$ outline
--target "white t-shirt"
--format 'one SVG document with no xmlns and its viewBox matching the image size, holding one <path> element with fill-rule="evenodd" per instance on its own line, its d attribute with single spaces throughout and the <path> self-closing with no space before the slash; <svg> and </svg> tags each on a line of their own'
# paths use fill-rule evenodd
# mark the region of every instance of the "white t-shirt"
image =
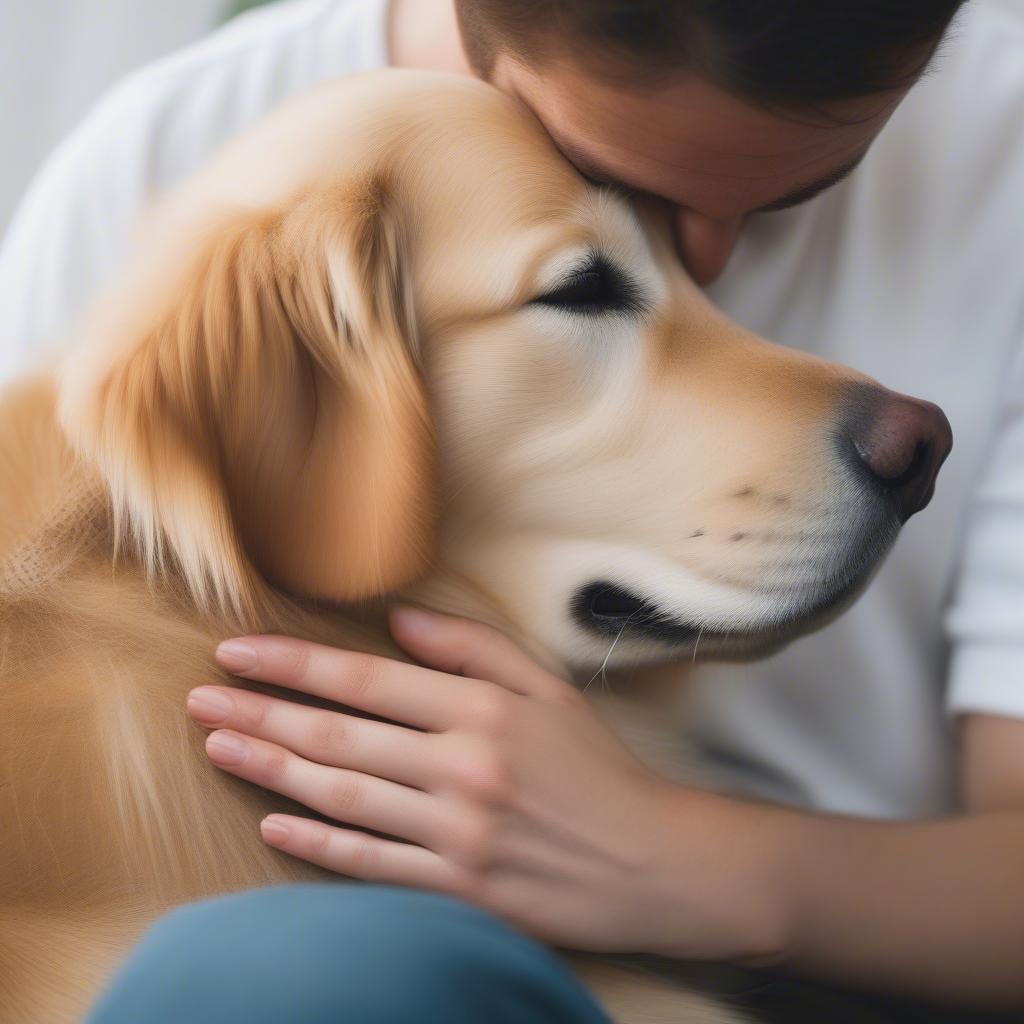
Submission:
<svg viewBox="0 0 1024 1024">
<path fill-rule="evenodd" d="M 386 0 L 302 0 L 259 9 L 236 19 L 206 39 L 128 76 L 100 101 L 79 127 L 56 149 L 35 178 L 14 216 L 0 252 L 0 380 L 8 378 L 44 347 L 61 343 L 76 315 L 122 260 L 138 214 L 163 192 L 195 171 L 225 142 L 288 97 L 329 79 L 386 66 Z"/>
<path fill-rule="evenodd" d="M 1024 26 L 997 12 L 968 9 L 945 47 L 937 70 L 915 88 L 848 181 L 800 208 L 752 218 L 724 278 L 710 290 L 722 309 L 764 336 L 852 365 L 892 387 L 942 404 L 957 438 L 931 507 L 911 522 L 866 596 L 840 620 L 766 663 L 701 668 L 691 690 L 694 735 L 723 778 L 739 789 L 817 808 L 882 817 L 910 817 L 943 812 L 953 806 L 956 713 L 978 711 L 1024 718 Z M 203 42 L 132 76 L 110 94 L 48 161 L 21 205 L 0 253 L 0 377 L 8 375 L 65 332 L 74 315 L 118 264 L 138 210 L 196 167 L 222 143 L 286 97 L 323 80 L 386 64 L 386 0 L 303 0 L 249 14 Z"/>
</svg>

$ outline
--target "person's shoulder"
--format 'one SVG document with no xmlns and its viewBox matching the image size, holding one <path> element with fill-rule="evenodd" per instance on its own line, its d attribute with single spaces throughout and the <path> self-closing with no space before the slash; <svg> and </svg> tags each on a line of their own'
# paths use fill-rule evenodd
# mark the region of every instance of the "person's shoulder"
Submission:
<svg viewBox="0 0 1024 1024">
<path fill-rule="evenodd" d="M 999 117 L 1011 111 L 1019 116 L 1024 95 L 1024 17 L 989 3 L 968 5 L 953 24 L 935 59 L 934 67 L 921 85 L 920 92 L 926 98 L 934 94 L 935 102 L 946 104 L 946 116 L 953 119 L 958 127 L 966 127 L 986 110 Z"/>
<path fill-rule="evenodd" d="M 122 81 L 122 88 L 129 91 L 140 85 L 151 88 L 189 86 L 211 70 L 221 74 L 232 69 L 275 68 L 286 84 L 291 79 L 310 81 L 377 67 L 386 61 L 385 32 L 386 0 L 293 0 L 256 9 L 240 16 L 194 44 L 153 63 Z"/>
<path fill-rule="evenodd" d="M 384 0 L 300 0 L 279 4 L 243 15 L 201 41 L 126 76 L 100 100 L 76 132 L 87 150 L 132 147 L 147 154 L 141 165 L 151 177 L 151 188 L 161 190 L 195 168 L 215 147 L 291 95 L 333 77 L 381 66 L 386 61 L 383 20 Z"/>
<path fill-rule="evenodd" d="M 0 356 L 62 336 L 78 310 L 124 258 L 134 224 L 155 198 L 193 172 L 226 142 L 289 97 L 326 80 L 386 64 L 385 23 L 387 0 L 292 0 L 243 15 L 197 43 L 129 75 L 109 90 L 45 161 L 19 205 L 0 246 Z"/>
<path fill-rule="evenodd" d="M 880 187 L 886 182 L 915 181 L 915 196 L 904 196 L 907 203 L 928 203 L 933 217 L 968 209 L 975 218 L 985 205 L 1005 211 L 1009 196 L 1024 187 L 1024 43 L 1024 18 L 988 4 L 968 5 L 953 25 L 924 78 L 910 92 L 875 146 L 874 165 L 885 172 L 874 179 Z"/>
<path fill-rule="evenodd" d="M 328 79 L 379 66 L 386 61 L 384 23 L 386 0 L 292 0 L 244 14 L 198 42 L 131 73 L 109 90 L 50 156 L 32 184 L 20 213 L 26 208 L 89 207 L 113 230 L 161 193 L 194 171 L 225 142 L 289 97 Z"/>
<path fill-rule="evenodd" d="M 967 6 L 958 18 L 953 23 L 946 48 L 959 48 L 968 60 L 992 58 L 999 60 L 1018 58 L 1024 53 L 1024 16 L 989 2 L 980 4 L 976 2 Z"/>
</svg>

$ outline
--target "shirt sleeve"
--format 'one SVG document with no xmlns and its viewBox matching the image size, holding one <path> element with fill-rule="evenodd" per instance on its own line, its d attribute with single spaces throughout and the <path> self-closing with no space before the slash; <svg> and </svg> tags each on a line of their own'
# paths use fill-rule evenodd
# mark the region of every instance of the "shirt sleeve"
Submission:
<svg viewBox="0 0 1024 1024">
<path fill-rule="evenodd" d="M 74 320 L 127 256 L 137 220 L 157 197 L 187 177 L 229 139 L 286 98 L 324 80 L 386 65 L 386 0 L 305 0 L 294 3 L 272 4 L 239 17 L 193 45 L 133 73 L 115 87 L 47 161 L 28 190 L 0 248 L 0 383 L 40 358 L 47 347 L 66 344 Z"/>
<path fill-rule="evenodd" d="M 984 713 L 1024 719 L 1024 349 L 1018 352 L 997 423 L 988 464 L 981 475 L 971 509 L 960 577 L 946 623 L 953 643 L 947 706 L 952 714 Z"/>
<path fill-rule="evenodd" d="M 149 140 L 143 111 L 129 84 L 110 93 L 48 159 L 31 184 L 13 218 L 0 249 L 0 381 L 30 367 L 46 350 L 63 342 L 74 319 L 122 258 L 135 217 L 148 198 Z"/>
</svg>

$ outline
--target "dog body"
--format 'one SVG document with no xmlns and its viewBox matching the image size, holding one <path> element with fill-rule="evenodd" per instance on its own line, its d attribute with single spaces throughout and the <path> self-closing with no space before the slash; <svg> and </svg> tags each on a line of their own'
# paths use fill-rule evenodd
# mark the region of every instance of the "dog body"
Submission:
<svg viewBox="0 0 1024 1024">
<path fill-rule="evenodd" d="M 878 452 L 893 445 L 877 422 L 896 399 L 856 374 L 756 339 L 718 315 L 682 273 L 656 211 L 587 185 L 515 103 L 476 81 L 395 72 L 344 81 L 286 105 L 160 206 L 143 230 L 135 259 L 82 325 L 73 350 L 59 369 L 16 384 L 0 404 L 0 760 L 0 1018 L 25 1023 L 76 1019 L 112 966 L 155 915 L 182 902 L 237 889 L 324 875 L 258 843 L 255 823 L 288 802 L 212 770 L 183 708 L 189 688 L 225 678 L 211 661 L 216 641 L 243 630 L 280 632 L 372 654 L 400 657 L 388 640 L 382 601 L 393 596 L 488 622 L 508 632 L 551 668 L 588 680 L 597 669 L 763 654 L 827 619 L 855 595 L 894 538 L 909 503 L 924 501 L 942 456 L 942 438 L 889 488 L 879 488 Z M 646 984 L 646 1000 L 670 998 L 674 1020 L 724 1019 L 717 1010 Z M 638 991 L 620 988 L 613 1002 L 639 1014 Z"/>
</svg>

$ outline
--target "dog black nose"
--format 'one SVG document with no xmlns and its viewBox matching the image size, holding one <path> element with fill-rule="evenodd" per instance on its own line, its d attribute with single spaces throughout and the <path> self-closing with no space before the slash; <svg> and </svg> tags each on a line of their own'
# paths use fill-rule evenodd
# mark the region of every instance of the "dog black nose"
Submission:
<svg viewBox="0 0 1024 1024">
<path fill-rule="evenodd" d="M 934 404 L 885 390 L 880 387 L 858 387 L 847 418 L 844 434 L 851 444 L 856 465 L 893 505 L 900 521 L 904 522 L 927 506 L 933 494 L 938 471 L 952 449 L 952 431 L 945 414 Z"/>
</svg>

